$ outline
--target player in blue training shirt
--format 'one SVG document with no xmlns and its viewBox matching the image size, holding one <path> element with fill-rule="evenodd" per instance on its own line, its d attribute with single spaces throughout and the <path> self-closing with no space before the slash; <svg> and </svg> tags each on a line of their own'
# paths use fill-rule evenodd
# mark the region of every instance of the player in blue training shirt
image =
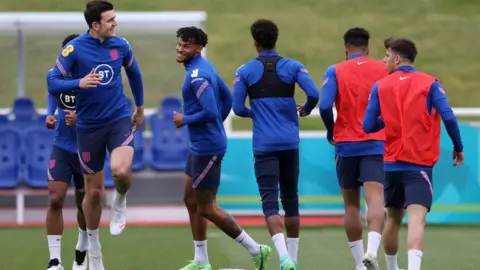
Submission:
<svg viewBox="0 0 480 270">
<path fill-rule="evenodd" d="M 63 205 L 70 182 L 73 180 L 75 187 L 75 199 L 77 207 L 77 219 L 79 230 L 79 234 L 75 252 L 75 258 L 73 264 L 73 270 L 87 270 L 87 264 L 86 252 L 88 240 L 86 229 L 86 224 L 82 209 L 82 203 L 84 195 L 84 183 L 77 152 L 77 142 L 75 126 L 76 119 L 75 110 L 75 95 L 73 90 L 71 93 L 60 94 L 59 96 L 53 96 L 49 92 L 47 102 L 47 112 L 46 127 L 53 130 L 56 126 L 56 131 L 54 137 L 54 145 L 50 156 L 49 167 L 47 171 L 49 195 L 49 205 L 46 216 L 46 227 L 50 258 L 47 270 L 63 270 L 61 255 L 61 242 L 63 231 L 64 222 L 62 213 Z M 68 36 L 63 40 L 62 47 L 79 35 L 73 34 Z M 59 106 L 58 115 L 58 122 L 54 115 Z M 47 80 L 51 77 L 52 69 L 47 74 Z"/>
<path fill-rule="evenodd" d="M 112 173 L 115 181 L 116 192 L 112 205 L 112 213 L 110 223 L 110 234 L 119 236 L 126 224 L 126 194 L 130 186 L 132 178 L 131 166 L 133 158 L 133 132 L 141 126 L 143 119 L 143 86 L 141 74 L 129 43 L 123 38 L 115 36 L 115 27 L 118 25 L 112 3 L 105 1 L 91 1 L 86 4 L 84 14 L 89 30 L 65 46 L 57 59 L 49 89 L 51 94 L 66 93 L 76 89 L 77 136 L 79 157 L 86 183 L 85 197 L 83 203 L 83 207 L 86 219 L 89 239 L 88 252 L 90 269 L 100 270 L 104 269 L 101 251 L 101 247 L 98 237 L 98 229 L 102 210 L 101 203 L 101 196 L 104 185 L 104 179 L 103 168 L 106 156 L 106 149 L 110 154 L 110 161 Z M 121 72 L 123 66 L 127 74 L 137 108 L 132 120 L 132 114 L 127 98 L 124 93 Z M 67 79 L 70 73 L 72 79 Z"/>
<path fill-rule="evenodd" d="M 185 201 L 189 214 L 195 249 L 195 259 L 181 270 L 212 269 L 208 259 L 206 237 L 208 219 L 229 236 L 245 247 L 252 257 L 254 261 L 256 269 L 264 270 L 270 254 L 270 247 L 258 244 L 239 226 L 231 215 L 220 208 L 216 202 L 216 194 L 220 184 L 221 170 L 221 163 L 227 147 L 227 139 L 223 124 L 231 109 L 232 98 L 228 87 L 217 73 L 214 65 L 200 55 L 202 50 L 207 44 L 208 40 L 207 34 L 203 30 L 193 27 L 187 27 L 177 30 L 177 62 L 185 64 L 186 74 L 182 89 L 184 115 L 176 112 L 173 115 L 173 122 L 177 128 L 187 125 L 190 138 L 190 150 L 186 165 Z"/>
<path fill-rule="evenodd" d="M 246 63 L 238 69 L 234 79 L 233 108 L 235 115 L 252 118 L 253 122 L 253 137 L 254 167 L 268 229 L 280 257 L 282 270 L 296 269 L 300 227 L 298 197 L 299 153 L 299 131 L 298 114 L 303 117 L 309 115 L 318 102 L 319 92 L 304 65 L 297 61 L 279 56 L 275 48 L 278 37 L 278 29 L 274 22 L 262 19 L 254 22 L 250 29 L 259 57 Z M 298 83 L 307 96 L 307 101 L 305 105 L 297 106 L 294 97 L 295 83 Z M 285 225 L 287 233 L 287 244 L 283 232 L 283 225 L 279 214 L 278 197 L 279 185 L 282 204 L 285 214 Z M 251 109 L 245 107 L 245 99 L 249 96 Z"/>
</svg>

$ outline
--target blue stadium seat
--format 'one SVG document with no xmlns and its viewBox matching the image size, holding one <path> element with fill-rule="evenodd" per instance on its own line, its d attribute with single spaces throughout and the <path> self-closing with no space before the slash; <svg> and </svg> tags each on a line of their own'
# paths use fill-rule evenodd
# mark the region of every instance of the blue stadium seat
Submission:
<svg viewBox="0 0 480 270">
<path fill-rule="evenodd" d="M 184 170 L 187 157 L 189 144 L 188 139 L 188 131 L 186 127 L 176 129 L 170 118 L 165 118 L 160 114 L 155 114 L 150 117 L 150 124 L 152 132 L 151 145 L 151 154 L 150 165 L 154 170 L 163 171 L 179 171 Z"/>
<path fill-rule="evenodd" d="M 47 168 L 50 166 L 50 156 L 53 145 L 53 139 L 54 131 L 44 128 L 38 128 L 28 131 L 25 138 L 26 148 L 26 178 L 25 180 L 27 185 L 33 188 L 48 188 Z"/>
<path fill-rule="evenodd" d="M 166 96 L 161 102 L 159 113 L 166 115 L 172 115 L 173 113 L 173 111 L 181 112 L 182 110 L 182 106 L 181 99 L 177 98 L 179 97 L 171 96 Z"/>
<path fill-rule="evenodd" d="M 20 134 L 16 131 L 12 129 L 6 128 L 0 128 L 0 188 L 4 189 L 9 188 L 14 188 L 18 186 L 20 182 L 21 178 L 21 161 L 20 156 L 22 143 Z"/>
<path fill-rule="evenodd" d="M 36 114 L 36 112 L 33 100 L 27 97 L 22 97 L 15 99 L 12 108 L 12 112 L 15 116 L 15 120 L 22 120 L 26 119 L 27 120 L 34 119 Z"/>
<path fill-rule="evenodd" d="M 43 115 L 38 115 L 37 118 L 37 123 L 39 127 L 41 127 L 45 128 L 45 126 L 47 115 L 41 114 Z"/>
<path fill-rule="evenodd" d="M 5 126 L 9 124 L 9 122 L 8 115 L 0 115 L 0 128 L 4 128 Z"/>
<path fill-rule="evenodd" d="M 145 129 L 147 119 L 144 119 L 144 122 L 141 128 L 134 133 L 134 155 L 132 165 L 132 171 L 138 171 L 143 170 L 146 166 L 146 150 L 145 152 L 146 144 L 145 139 L 143 136 L 143 132 Z"/>
</svg>

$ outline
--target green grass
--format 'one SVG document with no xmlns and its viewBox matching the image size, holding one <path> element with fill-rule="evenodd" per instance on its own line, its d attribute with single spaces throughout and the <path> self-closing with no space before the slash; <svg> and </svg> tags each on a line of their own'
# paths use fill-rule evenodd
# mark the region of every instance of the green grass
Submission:
<svg viewBox="0 0 480 270">
<path fill-rule="evenodd" d="M 230 83 L 237 68 L 243 63 L 256 56 L 249 33 L 249 26 L 253 20 L 262 17 L 273 19 L 280 27 L 279 52 L 284 56 L 297 59 L 306 65 L 315 81 L 320 87 L 323 73 L 329 65 L 344 59 L 342 35 L 351 26 L 363 26 L 372 33 L 371 55 L 376 58 L 383 57 L 382 40 L 390 35 L 411 37 L 418 45 L 417 68 L 437 76 L 443 81 L 452 106 L 479 106 L 480 93 L 477 89 L 478 65 L 476 59 L 480 59 L 480 53 L 472 36 L 480 30 L 480 2 L 467 0 L 384 1 L 380 0 L 351 1 L 347 0 L 265 0 L 261 1 L 245 0 L 240 5 L 238 1 L 208 0 L 190 1 L 184 0 L 158 1 L 115 0 L 116 10 L 146 11 L 193 10 L 204 10 L 208 12 L 207 28 L 210 40 L 208 47 L 208 56 L 214 63 L 225 80 Z M 146 106 L 156 106 L 163 95 L 179 93 L 183 75 L 182 67 L 174 62 L 174 29 L 169 37 L 162 35 L 148 35 L 144 33 L 122 33 L 120 24 L 119 33 L 125 35 L 133 46 L 144 75 Z M 53 34 L 29 33 L 27 40 L 27 94 L 33 97 L 39 106 L 46 106 L 44 73 L 53 65 L 61 39 L 66 32 Z M 0 95 L 0 107 L 9 106 L 16 93 L 16 84 L 15 49 L 15 38 L 0 33 Z M 47 1 L 25 0 L 2 0 L 0 4 L 0 11 L 79 11 L 83 9 L 84 1 L 51 0 Z M 320 119 L 309 119 L 301 122 L 303 129 L 318 129 L 322 127 Z M 249 128 L 248 120 L 238 120 L 234 126 L 237 130 Z M 297 99 L 301 102 L 306 101 L 302 91 L 298 90 Z"/>
<path fill-rule="evenodd" d="M 189 227 L 128 227 L 120 237 L 114 238 L 108 234 L 108 229 L 101 229 L 101 239 L 106 268 L 118 270 L 137 269 L 179 269 L 188 260 L 193 258 L 193 247 Z M 445 227 L 439 227 L 431 226 L 426 230 L 425 253 L 422 265 L 424 269 L 444 269 L 467 270 L 479 269 L 480 261 L 477 252 L 477 243 L 474 239 L 479 239 L 480 231 L 477 226 Z M 299 252 L 299 263 L 300 269 L 316 269 L 349 270 L 354 268 L 354 264 L 343 229 L 339 227 L 328 227 L 324 228 L 306 228 L 302 230 Z M 0 228 L 0 238 L 3 243 L 0 247 L 0 260 L 4 269 L 14 270 L 37 269 L 46 266 L 49 258 L 44 228 Z M 213 269 L 228 268 L 252 269 L 247 252 L 235 242 L 216 229 L 210 227 L 208 243 L 210 259 Z M 67 270 L 71 266 L 77 234 L 77 229 L 67 229 L 64 234 L 62 246 L 62 259 Z M 271 240 L 266 229 L 259 227 L 248 227 L 247 230 L 257 241 L 271 245 Z M 399 252 L 399 266 L 406 269 L 405 230 L 401 231 L 401 252 Z M 267 269 L 279 269 L 278 258 L 275 251 Z M 383 253 L 380 249 L 380 265 L 385 267 Z"/>
</svg>

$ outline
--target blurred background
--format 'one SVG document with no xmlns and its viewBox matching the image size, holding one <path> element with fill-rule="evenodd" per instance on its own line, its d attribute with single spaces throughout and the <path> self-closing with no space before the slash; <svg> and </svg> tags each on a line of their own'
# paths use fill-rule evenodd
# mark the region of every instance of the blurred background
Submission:
<svg viewBox="0 0 480 270">
<path fill-rule="evenodd" d="M 370 51 L 372 57 L 380 59 L 384 56 L 383 40 L 390 36 L 408 37 L 416 42 L 419 52 L 415 67 L 441 79 L 452 107 L 457 114 L 465 147 L 465 164 L 457 168 L 452 167 L 452 144 L 446 132 L 442 129 L 441 158 L 434 171 L 434 205 L 429 215 L 424 269 L 480 269 L 477 240 L 480 236 L 480 180 L 479 161 L 480 136 L 477 122 L 480 116 L 479 67 L 480 53 L 476 36 L 480 28 L 480 2 L 468 0 L 415 0 L 395 1 L 373 0 L 354 1 L 340 0 L 202 0 L 192 1 L 180 0 L 148 1 L 114 0 L 118 23 L 117 34 L 128 38 L 143 74 L 147 115 L 144 127 L 135 136 L 134 183 L 128 197 L 128 229 L 118 238 L 111 238 L 107 229 L 101 229 L 106 267 L 112 269 L 164 269 L 177 269 L 194 256 L 187 213 L 183 205 L 183 170 L 188 149 L 188 135 L 184 129 L 176 130 L 171 123 L 171 112 L 181 106 L 180 96 L 184 73 L 183 65 L 175 63 L 175 31 L 180 27 L 193 25 L 205 29 L 210 39 L 203 55 L 213 62 L 224 80 L 230 85 L 237 68 L 257 55 L 248 28 L 255 19 L 266 18 L 277 22 L 280 32 L 277 48 L 282 56 L 304 62 L 319 88 L 327 66 L 345 59 L 342 35 L 351 27 L 363 27 L 371 32 Z M 48 202 L 46 171 L 50 154 L 53 132 L 44 129 L 47 89 L 44 75 L 53 66 L 65 36 L 72 33 L 81 33 L 87 30 L 82 13 L 86 1 L 34 0 L 1 0 L 0 5 L 0 237 L 0 260 L 6 269 L 26 269 L 43 267 L 49 260 L 44 227 L 45 213 Z M 299 185 L 303 230 L 301 238 L 299 261 L 300 269 L 354 269 L 342 226 L 343 204 L 335 173 L 333 147 L 328 144 L 321 119 L 316 109 L 310 117 L 301 119 L 301 172 Z M 263 218 L 253 168 L 251 145 L 251 121 L 231 116 L 224 122 L 229 137 L 228 152 L 223 162 L 222 179 L 218 200 L 222 207 L 232 212 L 254 237 L 265 243 L 271 243 Z M 248 255 L 230 239 L 211 226 L 209 230 L 210 259 L 215 269 L 251 269 Z M 76 239 L 75 210 L 72 192 L 67 199 L 63 216 L 67 225 L 63 242 L 63 261 L 72 261 Z M 107 158 L 105 208 L 102 220 L 108 223 L 110 195 L 113 184 Z M 303 92 L 298 87 L 296 97 L 299 102 L 306 101 Z M 399 253 L 401 265 L 406 268 L 406 252 Z M 125 93 L 131 98 L 131 92 L 124 75 Z M 268 267 L 279 268 L 276 256 Z M 14 129 L 18 135 L 12 135 L 6 129 Z M 172 249 L 170 241 L 179 247 Z"/>
</svg>

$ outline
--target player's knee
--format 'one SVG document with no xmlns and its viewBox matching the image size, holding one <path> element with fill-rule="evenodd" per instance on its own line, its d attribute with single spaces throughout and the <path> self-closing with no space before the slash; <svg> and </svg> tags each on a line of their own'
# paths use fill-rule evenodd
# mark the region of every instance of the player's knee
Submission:
<svg viewBox="0 0 480 270">
<path fill-rule="evenodd" d="M 53 193 L 55 194 L 50 194 L 49 201 L 49 205 L 50 209 L 55 210 L 61 210 L 63 207 L 65 197 L 61 195 L 57 194 Z"/>
<path fill-rule="evenodd" d="M 90 201 L 94 203 L 99 203 L 101 202 L 101 198 L 103 194 L 103 189 L 98 187 L 89 187 L 89 188 L 86 192 L 85 196 L 88 196 L 89 200 Z"/>
<path fill-rule="evenodd" d="M 271 216 L 275 215 L 279 215 L 279 207 L 278 202 L 270 201 L 266 201 L 268 202 L 262 202 L 262 207 L 265 218 L 267 219 Z"/>
<path fill-rule="evenodd" d="M 196 206 L 198 207 L 197 210 L 199 214 L 203 217 L 208 218 L 206 219 L 211 220 L 211 217 L 213 217 L 215 213 L 215 205 L 212 203 L 205 203 L 207 204 L 203 204 Z"/>
<path fill-rule="evenodd" d="M 290 198 L 282 198 L 282 205 L 285 212 L 285 217 L 295 217 L 299 216 L 299 207 L 298 196 L 293 196 Z"/>
<path fill-rule="evenodd" d="M 114 178 L 115 179 L 124 179 L 129 177 L 131 173 L 130 167 L 128 164 L 124 163 L 118 163 L 115 165 L 112 164 L 111 170 Z"/>
</svg>

